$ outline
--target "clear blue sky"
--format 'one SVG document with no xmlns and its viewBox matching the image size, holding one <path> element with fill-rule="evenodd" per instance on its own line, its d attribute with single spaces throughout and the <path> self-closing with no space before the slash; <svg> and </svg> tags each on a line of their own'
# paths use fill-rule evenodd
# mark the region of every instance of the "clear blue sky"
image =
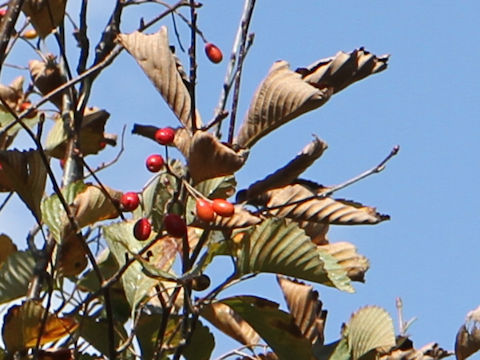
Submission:
<svg viewBox="0 0 480 360">
<path fill-rule="evenodd" d="M 338 193 L 338 197 L 352 199 L 377 207 L 380 212 L 391 214 L 391 220 L 372 227 L 331 227 L 330 241 L 351 241 L 370 259 L 371 265 L 366 284 L 356 284 L 357 293 L 351 295 L 316 285 L 325 308 L 329 310 L 326 333 L 327 343 L 338 338 L 341 323 L 348 320 L 351 312 L 364 305 L 376 304 L 387 309 L 396 320 L 395 297 L 403 298 L 406 318 L 419 317 L 409 331 L 418 347 L 435 340 L 446 349 L 453 349 L 455 335 L 467 312 L 479 305 L 478 262 L 480 253 L 479 192 L 477 188 L 479 173 L 478 149 L 480 102 L 480 77 L 478 67 L 480 56 L 478 15 L 480 11 L 479 1 L 300 1 L 258 1 L 250 30 L 257 35 L 244 67 L 239 117 L 243 118 L 253 93 L 273 62 L 280 59 L 289 61 L 292 68 L 308 65 L 318 59 L 334 55 L 338 50 L 349 51 L 362 46 L 379 55 L 391 53 L 388 70 L 353 85 L 334 96 L 324 107 L 303 116 L 276 131 L 255 146 L 246 165 L 237 175 L 240 189 L 287 163 L 316 134 L 330 145 L 320 160 L 304 176 L 327 185 L 339 183 L 377 164 L 397 143 L 402 147 L 399 155 L 390 162 L 385 171 Z M 123 124 L 127 125 L 126 152 L 117 166 L 100 174 L 105 183 L 120 190 L 139 189 L 150 177 L 144 169 L 144 157 L 159 150 L 153 143 L 129 134 L 133 123 L 177 126 L 178 122 L 131 57 L 124 53 L 115 64 L 100 77 L 93 90 L 91 105 L 103 107 L 112 114 L 106 131 L 120 133 Z M 199 13 L 199 26 L 209 40 L 216 43 L 228 57 L 243 5 L 242 1 L 207 0 Z M 198 106 L 204 120 L 210 119 L 219 96 L 227 62 L 215 66 L 205 60 L 203 52 L 199 54 Z M 0 231 L 12 235 L 22 247 L 28 228 L 23 226 L 26 213 L 22 204 L 14 200 L 0 215 Z M 233 289 L 227 294 L 257 294 L 284 302 L 272 275 L 262 277 Z M 110 8 L 113 1 L 91 2 L 91 15 L 99 25 L 105 23 L 104 11 Z M 123 32 L 131 31 L 138 24 L 141 6 L 126 13 L 132 21 L 124 25 Z M 208 274 L 217 279 L 230 271 L 228 263 L 219 262 Z M 117 150 L 112 149 L 90 162 L 95 164 L 112 158 Z M 236 344 L 221 340 L 216 355 L 225 352 Z M 9 60 L 26 64 L 33 54 L 25 50 L 25 55 Z M 171 42 L 175 44 L 171 19 L 162 22 L 169 27 Z M 185 26 L 178 21 L 184 44 L 188 44 Z M 10 82 L 9 72 L 5 72 L 2 82 Z M 151 6 L 150 11 L 160 11 L 160 6 Z M 186 68 L 186 54 L 180 54 Z"/>
</svg>

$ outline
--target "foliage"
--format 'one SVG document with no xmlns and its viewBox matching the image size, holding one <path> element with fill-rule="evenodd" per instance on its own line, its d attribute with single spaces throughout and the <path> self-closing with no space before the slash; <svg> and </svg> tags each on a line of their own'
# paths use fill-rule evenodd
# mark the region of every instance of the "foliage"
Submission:
<svg viewBox="0 0 480 360">
<path fill-rule="evenodd" d="M 7 234 L 0 234 L 0 302 L 8 307 L 1 332 L 5 348 L 0 350 L 0 359 L 41 358 L 179 359 L 198 360 L 209 359 L 219 339 L 212 331 L 212 326 L 234 339 L 252 353 L 244 359 L 439 359 L 451 354 L 433 343 L 416 350 L 402 328 L 396 337 L 391 316 L 376 305 L 359 308 L 343 326 L 339 340 L 324 345 L 324 330 L 327 314 L 314 288 L 301 280 L 353 293 L 355 281 L 363 281 L 370 262 L 349 242 L 330 242 L 327 236 L 330 225 L 375 225 L 390 218 L 368 205 L 333 197 L 336 191 L 384 169 L 385 163 L 399 151 L 397 146 L 378 166 L 337 186 L 326 187 L 300 177 L 327 150 L 327 144 L 316 136 L 298 155 L 276 171 L 242 189 L 237 189 L 236 172 L 244 166 L 254 145 L 282 125 L 324 105 L 332 96 L 355 82 L 387 69 L 388 55 L 377 56 L 361 48 L 322 59 L 309 66 L 292 70 L 285 60 L 275 62 L 253 96 L 243 123 L 235 124 L 242 67 L 254 38 L 248 34 L 255 1 L 247 0 L 217 109 L 211 122 L 204 123 L 195 103 L 198 38 L 212 48 L 197 24 L 200 4 L 190 0 L 168 5 L 154 0 L 118 0 L 96 47 L 94 60 L 88 65 L 91 39 L 88 34 L 87 0 L 81 2 L 78 25 L 68 26 L 65 0 L 10 0 L 0 31 L 0 70 L 19 41 L 27 42 L 41 57 L 28 63 L 32 83 L 24 90 L 22 77 L 0 87 L 0 192 L 19 195 L 37 224 L 28 234 L 28 249 L 18 250 Z M 134 58 L 179 121 L 172 142 L 158 147 L 167 162 L 138 193 L 142 203 L 129 216 L 121 205 L 122 193 L 101 182 L 97 175 L 103 168 L 92 169 L 86 159 L 117 143 L 117 136 L 104 132 L 111 114 L 93 106 L 90 96 L 96 80 L 124 49 Z M 253 295 L 222 296 L 223 290 L 260 273 L 275 273 L 289 309 L 283 310 L 274 301 Z M 163 23 L 169 14 L 191 28 L 188 75 L 173 49 L 171 33 Z M 478 309 L 468 315 L 467 323 L 459 330 L 455 352 L 461 360 L 480 350 Z M 151 4 L 163 9 L 148 20 L 142 19 L 136 32 L 126 34 L 119 32 L 127 7 Z M 208 223 L 195 215 L 196 201 L 201 199 L 208 208 L 214 199 L 234 199 L 234 214 L 218 212 Z M 205 273 L 219 256 L 227 256 L 233 261 L 234 272 L 213 287 Z M 132 124 L 138 141 L 155 141 L 156 126 Z M 132 228 L 140 217 L 151 224 L 153 231 L 139 241 Z M 33 149 L 14 149 L 15 137 L 22 131 L 36 144 Z M 19 29 L 22 17 L 27 20 L 41 38 L 36 44 Z M 65 54 L 65 42 L 74 40 L 80 49 L 78 60 Z M 51 158 L 62 159 L 63 168 L 60 182 L 51 165 Z M 44 39 L 56 39 L 57 54 L 44 52 Z M 229 117 L 227 139 L 220 138 L 221 124 Z M 175 146 L 183 158 L 172 159 L 168 150 Z M 167 218 L 183 221 L 165 226 L 166 214 L 177 214 Z M 162 23 L 158 32 L 146 34 L 151 25 Z M 47 183 L 53 186 L 54 194 L 45 195 Z M 225 109 L 232 90 L 231 110 Z M 54 125 L 46 126 L 45 119 L 51 118 Z M 212 61 L 217 62 L 222 56 L 216 53 Z M 87 183 L 85 174 L 93 176 Z"/>
</svg>

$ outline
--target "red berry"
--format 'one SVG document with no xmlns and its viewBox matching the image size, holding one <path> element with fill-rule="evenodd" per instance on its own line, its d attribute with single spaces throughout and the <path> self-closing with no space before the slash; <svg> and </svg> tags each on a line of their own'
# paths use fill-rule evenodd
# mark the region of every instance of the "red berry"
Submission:
<svg viewBox="0 0 480 360">
<path fill-rule="evenodd" d="M 146 166 L 149 171 L 153 172 L 157 172 L 161 170 L 164 165 L 164 160 L 162 156 L 158 154 L 153 154 L 148 157 L 146 161 Z"/>
<path fill-rule="evenodd" d="M 197 217 L 203 221 L 208 222 L 209 222 L 213 221 L 215 217 L 215 213 L 212 206 L 212 203 L 206 200 L 202 199 L 197 199 L 196 202 L 196 211 Z"/>
<path fill-rule="evenodd" d="M 66 162 L 66 160 L 64 159 L 60 159 L 60 161 L 59 161 L 61 169 L 64 169 Z"/>
<path fill-rule="evenodd" d="M 175 130 L 169 127 L 165 127 L 167 128 L 162 128 L 157 130 L 155 134 L 155 137 L 156 141 L 163 145 L 167 145 L 172 143 L 174 141 L 175 135 Z"/>
<path fill-rule="evenodd" d="M 122 195 L 121 200 L 121 206 L 123 211 L 134 211 L 138 206 L 140 201 L 139 198 L 138 194 L 135 192 L 127 192 Z"/>
<path fill-rule="evenodd" d="M 0 17 L 2 17 L 6 15 L 7 9 L 3 8 L 1 9 L 0 10 Z"/>
<path fill-rule="evenodd" d="M 205 51 L 208 58 L 211 62 L 215 63 L 219 63 L 223 60 L 223 55 L 221 51 L 217 46 L 212 43 L 207 43 L 205 46 Z"/>
<path fill-rule="evenodd" d="M 146 218 L 141 218 L 135 223 L 133 231 L 134 235 L 137 240 L 145 240 L 149 238 L 151 233 L 151 225 L 148 219 Z"/>
<path fill-rule="evenodd" d="M 185 222 L 179 215 L 175 214 L 167 214 L 164 218 L 164 226 L 166 230 L 171 236 L 176 237 L 182 237 L 186 235 L 187 231 L 187 227 Z"/>
<path fill-rule="evenodd" d="M 234 205 L 226 200 L 222 199 L 214 199 L 212 205 L 214 212 L 223 217 L 231 217 L 234 213 L 235 210 Z"/>
</svg>

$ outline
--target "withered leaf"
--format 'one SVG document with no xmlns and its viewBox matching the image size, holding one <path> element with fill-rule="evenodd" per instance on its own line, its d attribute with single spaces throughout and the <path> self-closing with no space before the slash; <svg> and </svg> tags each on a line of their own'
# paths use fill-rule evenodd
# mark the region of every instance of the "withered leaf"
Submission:
<svg viewBox="0 0 480 360">
<path fill-rule="evenodd" d="M 302 79 L 301 75 L 289 69 L 289 64 L 285 61 L 277 61 L 271 68 L 266 78 L 262 81 L 253 98 L 246 117 L 239 130 L 236 138 L 234 142 L 242 147 L 249 148 L 261 138 L 280 126 L 304 113 L 319 107 L 329 99 L 331 92 L 328 88 L 320 89 L 311 85 Z"/>
<path fill-rule="evenodd" d="M 137 31 L 130 34 L 120 34 L 117 39 L 135 59 L 152 82 L 183 125 L 183 126 L 192 131 L 191 108 L 191 99 L 190 94 L 178 65 L 178 60 L 171 51 L 168 40 L 167 28 L 163 25 L 157 33 L 147 35 Z M 200 116 L 197 111 L 196 118 L 196 128 L 200 128 L 202 125 Z"/>
<path fill-rule="evenodd" d="M 360 80 L 368 76 L 382 71 L 387 68 L 388 55 L 377 56 L 361 48 L 356 49 L 349 53 L 339 52 L 334 56 L 330 58 L 320 60 L 312 64 L 306 68 L 300 68 L 295 71 L 301 74 L 303 79 L 314 86 L 321 88 L 327 87 L 333 89 L 333 94 L 341 90 L 355 82 Z"/>
<path fill-rule="evenodd" d="M 56 63 L 55 56 L 50 54 L 46 56 L 46 61 L 32 60 L 29 63 L 29 69 L 32 80 L 34 84 L 44 96 L 65 83 L 67 79 L 62 74 L 59 65 Z M 57 106 L 58 109 L 62 109 L 63 97 L 64 92 L 61 92 L 52 97 L 50 101 Z"/>
<path fill-rule="evenodd" d="M 292 184 L 279 189 L 272 190 L 267 193 L 268 197 L 267 208 L 274 208 L 268 212 L 275 216 L 290 218 L 298 220 L 306 220 L 316 222 L 325 222 L 330 224 L 343 225 L 372 224 L 376 224 L 382 221 L 389 219 L 389 216 L 380 214 L 373 208 L 355 202 L 343 200 L 336 200 L 329 197 L 323 198 L 311 198 L 317 194 L 310 189 L 300 184 Z"/>
<path fill-rule="evenodd" d="M 256 331 L 231 308 L 227 305 L 222 303 L 210 303 L 212 304 L 205 305 L 200 312 L 200 315 L 206 319 L 212 324 L 226 334 L 244 345 L 253 345 L 257 344 L 260 338 Z"/>
<path fill-rule="evenodd" d="M 456 337 L 455 346 L 455 354 L 457 359 L 461 360 L 465 359 L 474 353 L 480 350 L 480 306 L 473 310 L 468 313 L 466 319 L 465 324 L 462 325 L 457 333 Z"/>
<path fill-rule="evenodd" d="M 23 90 L 24 76 L 20 76 L 15 78 L 10 85 L 6 85 L 0 84 L 0 96 L 12 110 L 17 109 L 24 97 Z M 0 103 L 0 109 L 3 111 L 8 112 L 4 105 Z"/>
<path fill-rule="evenodd" d="M 354 281 L 364 282 L 365 274 L 369 268 L 369 263 L 368 259 L 364 256 L 357 253 L 356 247 L 352 244 L 348 242 L 337 242 L 319 246 L 319 248 L 333 256 L 337 261 L 346 271 L 349 278 Z"/>
<path fill-rule="evenodd" d="M 436 343 L 431 343 L 427 344 L 420 349 L 416 349 L 412 347 L 406 349 L 402 348 L 395 348 L 387 354 L 380 356 L 378 360 L 439 360 L 451 356 L 453 353 L 442 348 Z"/>
<path fill-rule="evenodd" d="M 40 203 L 44 192 L 47 172 L 46 168 L 38 151 L 31 150 L 22 152 L 17 150 L 0 151 L 0 191 L 16 191 L 21 198 L 29 208 L 37 219 L 41 219 Z"/>
<path fill-rule="evenodd" d="M 300 228 L 301 228 L 305 231 L 306 235 L 310 237 L 312 242 L 318 245 L 324 245 L 329 243 L 327 235 L 329 229 L 329 225 L 328 223 L 308 221 L 299 221 L 298 223 Z"/>
<path fill-rule="evenodd" d="M 7 259 L 9 255 L 17 251 L 17 247 L 16 246 L 8 235 L 2 233 L 1 235 L 0 233 L 0 268 Z"/>
<path fill-rule="evenodd" d="M 34 301 L 27 301 L 20 305 L 15 305 L 10 308 L 4 318 L 2 333 L 4 342 L 8 351 L 12 353 L 30 348 L 35 347 L 38 340 L 40 345 L 55 341 L 75 331 L 78 327 L 78 323 L 71 317 L 58 317 L 52 314 L 48 314 L 45 324 L 42 330 L 42 320 L 45 314 L 46 310 L 41 304 Z"/>
<path fill-rule="evenodd" d="M 315 136 L 314 140 L 305 147 L 296 157 L 283 167 L 279 169 L 262 180 L 256 182 L 249 186 L 245 195 L 245 200 L 251 199 L 269 190 L 285 186 L 290 184 L 297 178 L 316 160 L 320 157 L 327 148 L 327 144 Z"/>
<path fill-rule="evenodd" d="M 69 236 L 65 237 L 57 249 L 58 249 L 58 255 L 57 262 L 56 266 L 61 274 L 66 277 L 75 276 L 79 274 L 84 270 L 88 263 L 85 247 L 81 242 L 84 241 L 80 235 L 74 234 L 70 234 Z"/>
<path fill-rule="evenodd" d="M 288 307 L 295 323 L 306 338 L 313 344 L 317 344 L 322 345 L 324 341 L 324 328 L 326 320 L 327 311 L 322 309 L 322 303 L 318 298 L 318 292 L 313 290 L 312 286 L 304 284 L 303 282 L 290 280 L 285 277 L 277 275 L 277 280 L 281 288 Z"/>
<path fill-rule="evenodd" d="M 237 151 L 222 143 L 213 135 L 205 131 L 197 131 L 193 136 L 190 145 L 188 156 L 188 166 L 190 174 L 195 184 L 205 180 L 221 176 L 230 175 L 242 167 L 246 160 L 249 152 L 241 149 Z"/>
<path fill-rule="evenodd" d="M 96 108 L 86 108 L 80 133 L 80 150 L 83 155 L 96 154 L 101 150 L 105 148 L 106 144 L 115 145 L 116 143 L 116 135 L 104 133 L 105 124 L 110 115 L 107 111 Z M 48 134 L 45 148 L 51 156 L 61 159 L 65 157 L 65 153 L 68 136 L 68 132 L 62 119 L 57 119 L 54 125 Z"/>
<path fill-rule="evenodd" d="M 32 24 L 40 37 L 44 38 L 54 30 L 58 26 L 62 23 L 65 13 L 65 9 L 67 0 L 26 0 L 23 5 L 22 11 L 30 18 Z"/>
</svg>

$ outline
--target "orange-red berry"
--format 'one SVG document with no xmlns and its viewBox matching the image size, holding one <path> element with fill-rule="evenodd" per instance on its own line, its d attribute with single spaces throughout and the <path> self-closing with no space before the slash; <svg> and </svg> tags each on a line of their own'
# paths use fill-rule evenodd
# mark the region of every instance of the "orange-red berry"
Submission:
<svg viewBox="0 0 480 360">
<path fill-rule="evenodd" d="M 212 43 L 207 43 L 205 46 L 205 51 L 208 58 L 211 62 L 215 63 L 219 63 L 222 61 L 223 57 L 222 51 L 215 45 Z"/>
<path fill-rule="evenodd" d="M 196 211 L 197 217 L 201 220 L 206 222 L 210 222 L 214 220 L 215 216 L 215 213 L 213 209 L 212 203 L 206 200 L 200 198 L 196 200 Z"/>
<path fill-rule="evenodd" d="M 164 218 L 164 226 L 166 230 L 171 236 L 176 237 L 182 237 L 186 235 L 187 231 L 187 227 L 185 222 L 182 217 L 176 214 L 171 213 L 173 214 L 167 214 Z"/>
<path fill-rule="evenodd" d="M 30 30 L 26 30 L 22 35 L 23 38 L 30 39 L 35 39 L 38 35 L 37 31 L 34 29 L 28 29 Z"/>
<path fill-rule="evenodd" d="M 120 201 L 122 210 L 128 212 L 133 211 L 139 206 L 140 200 L 138 194 L 135 192 L 128 192 L 123 194 Z"/>
<path fill-rule="evenodd" d="M 162 156 L 158 154 L 154 154 L 149 156 L 146 160 L 146 166 L 149 171 L 153 172 L 157 172 L 161 170 L 164 165 L 164 160 Z"/>
<path fill-rule="evenodd" d="M 172 143 L 173 143 L 175 136 L 175 130 L 169 127 L 165 127 L 167 128 L 162 128 L 157 130 L 155 134 L 155 137 L 156 141 L 163 145 L 168 145 Z"/>
<path fill-rule="evenodd" d="M 214 199 L 212 205 L 213 209 L 215 213 L 223 217 L 230 217 L 234 214 L 235 210 L 234 205 L 226 200 L 222 199 Z"/>
<path fill-rule="evenodd" d="M 149 238 L 151 233 L 151 226 L 150 221 L 146 218 L 141 218 L 135 223 L 133 231 L 134 237 L 138 240 L 145 240 Z"/>
</svg>

